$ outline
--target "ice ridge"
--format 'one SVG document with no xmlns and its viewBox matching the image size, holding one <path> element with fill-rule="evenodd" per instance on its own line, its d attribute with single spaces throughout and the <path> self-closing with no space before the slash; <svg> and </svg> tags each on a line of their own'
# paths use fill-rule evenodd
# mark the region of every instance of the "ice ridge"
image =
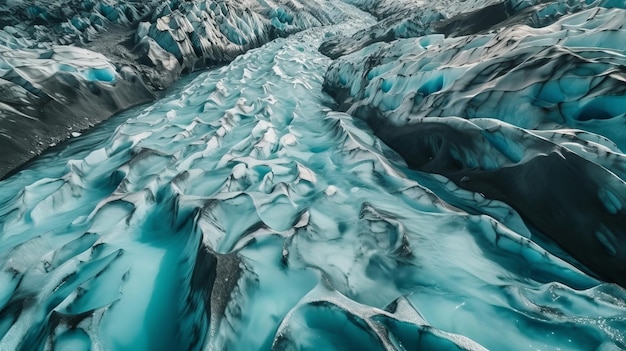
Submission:
<svg viewBox="0 0 626 351">
<path fill-rule="evenodd" d="M 50 41 L 29 47 L 27 37 L 13 31 L 0 55 L 3 90 L 0 127 L 26 121 L 2 136 L 10 140 L 54 127 L 74 135 L 0 181 L 0 350 L 529 350 L 626 350 L 625 232 L 626 170 L 624 127 L 624 5 L 619 1 L 482 1 L 352 0 L 337 2 L 314 0 L 122 2 L 96 1 L 32 1 L 46 11 L 11 0 L 12 8 L 0 6 L 0 17 L 23 11 L 52 31 L 57 16 L 106 17 L 94 37 L 76 32 L 69 46 Z M 164 89 L 157 99 L 125 110 L 81 134 L 63 123 L 101 115 L 151 96 L 154 89 Z M 476 18 L 500 12 L 491 23 L 475 26 Z M 116 15 L 122 4 L 140 9 Z M 219 62 L 218 68 L 192 72 Z"/>
</svg>

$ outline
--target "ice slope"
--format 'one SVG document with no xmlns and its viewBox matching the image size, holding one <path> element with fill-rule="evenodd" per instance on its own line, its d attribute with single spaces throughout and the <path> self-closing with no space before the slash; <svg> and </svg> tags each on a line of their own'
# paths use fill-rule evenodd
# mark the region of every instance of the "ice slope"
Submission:
<svg viewBox="0 0 626 351">
<path fill-rule="evenodd" d="M 447 39 L 443 34 L 370 45 L 356 53 L 333 60 L 317 51 L 326 39 L 350 37 L 377 24 L 374 18 L 346 5 L 337 4 L 346 14 L 346 23 L 307 30 L 248 51 L 222 67 L 183 80 L 157 101 L 125 111 L 81 136 L 56 147 L 0 183 L 0 349 L 15 350 L 479 350 L 609 350 L 626 348 L 626 292 L 607 269 L 570 250 L 571 236 L 592 227 L 598 230 L 579 237 L 594 256 L 601 250 L 605 259 L 620 259 L 624 248 L 618 235 L 623 217 L 623 159 L 618 118 L 591 125 L 556 123 L 523 98 L 530 92 L 563 98 L 540 102 L 583 107 L 607 96 L 620 98 L 621 57 L 607 36 L 620 35 L 621 10 L 598 9 L 566 17 L 546 28 L 515 27 L 496 32 Z M 71 74 L 108 85 L 121 79 L 96 58 Z M 557 36 L 567 48 L 560 63 L 573 61 L 581 70 L 535 62 Z M 525 113 L 530 125 L 521 125 L 496 108 L 510 101 L 509 111 Z M 505 63 L 520 57 L 531 67 L 521 79 Z M 476 110 L 494 115 L 462 115 L 474 95 L 484 93 Z M 570 69 L 577 74 L 563 85 L 554 77 L 570 77 Z M 448 92 L 461 106 L 440 96 Z M 404 102 L 421 96 L 418 105 Z"/>
<path fill-rule="evenodd" d="M 212 0 L 194 1 L 175 1 L 163 5 L 152 14 L 150 21 L 142 22 L 137 30 L 136 39 L 140 45 L 150 45 L 155 42 L 161 49 L 175 57 L 184 69 L 190 71 L 219 63 L 227 62 L 250 49 L 258 47 L 278 37 L 283 37 L 309 28 L 334 24 L 354 19 L 341 2 L 325 0 L 297 0 L 259 1 L 255 0 L 237 1 L 216 1 Z"/>
<path fill-rule="evenodd" d="M 152 93 L 148 90 L 134 71 L 128 68 L 117 68 L 101 54 L 75 47 L 63 46 L 53 46 L 48 49 L 11 49 L 0 45 L 0 177 L 52 145 L 109 117 L 114 113 L 133 105 L 154 99 Z"/>
<path fill-rule="evenodd" d="M 12 49 L 23 48 L 49 49 L 53 45 L 74 45 L 83 46 L 105 55 L 113 62 L 131 66 L 141 74 L 148 85 L 156 89 L 163 89 L 177 79 L 183 70 L 191 71 L 230 61 L 237 56 L 276 38 L 317 26 L 334 24 L 349 20 L 350 13 L 344 9 L 343 3 L 327 0 L 310 0 L 306 1 L 288 0 L 265 1 L 261 0 L 218 0 L 187 1 L 177 0 L 151 0 L 147 1 L 131 0 L 36 0 L 30 1 L 10 0 L 0 7 L 0 44 Z"/>
<path fill-rule="evenodd" d="M 130 106 L 152 99 L 151 90 L 162 90 L 177 80 L 182 73 L 226 63 L 248 50 L 262 45 L 278 37 L 286 36 L 311 27 L 333 24 L 353 19 L 345 5 L 327 0 L 299 1 L 163 1 L 73 0 L 51 1 L 46 0 L 26 1 L 11 0 L 0 5 L 0 82 L 6 94 L 0 100 L 0 178 L 46 148 L 109 117 L 114 113 Z"/>
<path fill-rule="evenodd" d="M 559 0 L 545 1 L 515 0 L 499 1 L 434 1 L 428 2 L 420 0 L 388 1 L 375 1 L 347 0 L 381 18 L 376 25 L 362 30 L 351 36 L 336 36 L 324 42 L 320 48 L 321 52 L 334 59 L 357 51 L 377 42 L 390 42 L 397 39 L 422 37 L 432 34 L 443 34 L 447 36 L 458 36 L 489 32 L 521 24 L 537 28 L 548 26 L 563 16 L 591 8 L 624 8 L 624 1 L 606 0 L 582 1 Z"/>
<path fill-rule="evenodd" d="M 623 175 L 624 123 L 626 108 L 625 86 L 626 78 L 623 74 L 626 10 L 599 6 L 571 14 L 546 27 L 534 28 L 524 25 L 516 25 L 493 32 L 452 38 L 439 34 L 370 45 L 333 63 L 326 76 L 325 90 L 333 94 L 348 112 L 367 121 L 381 139 L 401 154 L 413 168 L 444 175 L 462 187 L 508 203 L 532 224 L 601 277 L 625 285 L 626 253 L 622 251 L 626 241 L 624 203 L 626 191 Z M 441 119 L 434 121 L 427 117 L 493 118 L 506 123 L 492 122 L 488 128 Z M 562 131 L 557 129 L 578 129 L 593 133 Z M 579 212 L 586 213 L 580 219 L 572 215 Z M 508 124 L 527 129 L 522 132 Z"/>
<path fill-rule="evenodd" d="M 52 145 L 109 117 L 114 113 L 133 105 L 153 99 L 153 95 L 143 83 L 140 73 L 132 68 L 112 61 L 111 47 L 105 46 L 104 54 L 84 48 L 93 40 L 105 41 L 103 37 L 111 37 L 113 27 L 130 29 L 133 23 L 150 12 L 150 2 L 119 2 L 87 0 L 83 1 L 70 0 L 54 1 L 37 0 L 33 1 L 20 1 L 8 0 L 0 5 L 0 83 L 3 92 L 0 96 L 0 178 Z"/>
<path fill-rule="evenodd" d="M 118 0 L 32 0 L 28 1 L 18 0 L 6 0 L 0 8 L 0 43 L 12 47 L 48 48 L 50 44 L 59 45 L 84 44 L 97 39 L 104 34 L 114 26 L 130 27 L 139 20 L 150 14 L 162 1 L 150 0 L 145 1 L 133 0 L 124 1 Z"/>
</svg>

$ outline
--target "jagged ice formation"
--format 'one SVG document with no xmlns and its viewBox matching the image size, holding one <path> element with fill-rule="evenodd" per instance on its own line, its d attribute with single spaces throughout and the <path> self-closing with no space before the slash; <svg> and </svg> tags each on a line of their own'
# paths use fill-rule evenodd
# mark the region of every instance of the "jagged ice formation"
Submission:
<svg viewBox="0 0 626 351">
<path fill-rule="evenodd" d="M 133 70 L 126 68 L 117 69 L 103 55 L 80 48 L 64 46 L 53 46 L 49 49 L 11 49 L 0 46 L 0 130 L 0 175 L 4 175 L 10 170 L 18 166 L 46 148 L 107 118 L 113 113 L 138 103 L 151 100 L 153 96 Z"/>
<path fill-rule="evenodd" d="M 0 8 L 0 45 L 3 63 L 0 79 L 6 90 L 15 90 L 1 99 L 0 114 L 5 115 L 0 124 L 0 177 L 48 147 L 110 116 L 117 111 L 153 98 L 148 90 L 162 90 L 178 79 L 181 73 L 229 62 L 239 55 L 279 37 L 283 37 L 311 27 L 334 24 L 352 19 L 345 6 L 328 0 L 267 2 L 263 1 L 130 1 L 74 0 L 52 1 L 37 0 L 27 2 L 13 1 Z M 91 69 L 83 67 L 87 64 L 116 77 L 104 81 L 78 72 Z"/>
<path fill-rule="evenodd" d="M 336 61 L 328 71 L 325 89 L 333 94 L 348 112 L 366 120 L 383 141 L 395 148 L 415 168 L 444 175 L 463 187 L 509 203 L 533 224 L 602 277 L 625 285 L 626 255 L 619 249 L 625 242 L 623 206 L 624 181 L 619 171 L 622 167 L 621 150 L 626 146 L 623 131 L 626 108 L 624 65 L 624 51 L 620 43 L 626 38 L 624 9 L 596 7 L 562 18 L 550 26 L 536 29 L 523 25 L 515 25 L 490 34 L 479 34 L 452 38 L 437 34 L 385 43 L 376 43 Z M 562 148 L 553 149 L 525 144 L 503 136 L 498 127 L 493 127 L 497 136 L 485 136 L 482 147 L 473 150 L 486 132 L 452 131 L 446 122 L 433 128 L 438 122 L 422 124 L 422 118 L 432 117 L 494 118 L 526 129 L 545 130 L 560 128 L 575 128 L 606 136 L 608 140 L 579 133 Z M 598 182 L 599 188 L 590 184 L 588 199 L 567 199 L 563 197 L 580 188 L 580 183 Z M 529 186 L 537 187 L 539 182 L 546 184 L 546 190 L 537 191 L 519 186 L 523 181 L 513 181 L 508 172 L 527 178 Z M 585 211 L 584 225 L 572 219 L 570 213 Z M 570 168 L 579 174 L 553 178 L 552 174 L 567 174 Z M 550 140 L 558 136 L 542 133 L 541 138 Z M 561 161 L 563 170 L 549 168 Z M 499 187 L 497 179 L 502 179 L 506 184 Z M 495 161 L 503 155 L 508 162 Z M 582 206 L 590 206 L 591 210 L 582 210 Z M 520 172 L 513 164 L 525 170 Z"/>
<path fill-rule="evenodd" d="M 527 350 L 626 350 L 625 214 L 624 97 L 624 10 L 617 1 L 447 1 L 426 3 L 421 1 L 194 1 L 141 2 L 119 1 L 34 1 L 36 11 L 15 0 L 10 8 L 0 7 L 0 18 L 26 18 L 41 22 L 48 39 L 38 41 L 28 36 L 30 28 L 6 29 L 1 39 L 10 50 L 1 50 L 3 86 L 0 127 L 21 123 L 4 137 L 28 151 L 27 132 L 55 128 L 74 135 L 0 181 L 0 350 Z M 173 83 L 156 101 L 131 108 L 81 134 L 66 128 L 103 117 Z M 62 18 L 106 18 L 102 25 L 64 37 L 64 27 L 51 24 Z M 180 74 L 218 63 L 221 67 L 185 76 L 175 83 Z M 491 23 L 475 23 L 491 13 Z"/>
</svg>

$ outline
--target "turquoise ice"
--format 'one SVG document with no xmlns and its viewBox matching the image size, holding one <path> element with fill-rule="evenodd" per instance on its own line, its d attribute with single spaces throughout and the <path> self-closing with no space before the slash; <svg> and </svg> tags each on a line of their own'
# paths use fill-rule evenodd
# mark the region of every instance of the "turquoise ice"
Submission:
<svg viewBox="0 0 626 351">
<path fill-rule="evenodd" d="M 129 109 L 82 135 L 52 149 L 0 183 L 0 349 L 15 350 L 475 350 L 609 350 L 626 348 L 626 291 L 617 285 L 603 282 L 540 234 L 510 205 L 463 188 L 445 176 L 411 169 L 405 159 L 380 140 L 363 115 L 346 113 L 322 88 L 331 84 L 347 86 L 345 107 L 371 104 L 370 112 L 400 122 L 408 90 L 424 99 L 448 90 L 466 67 L 443 67 L 436 61 L 410 61 L 407 57 L 426 57 L 434 44 L 464 41 L 435 35 L 367 47 L 361 57 L 387 52 L 380 65 L 361 72 L 357 54 L 334 61 L 317 51 L 324 39 L 350 35 L 377 23 L 373 17 L 347 5 L 337 5 L 352 16 L 348 23 L 306 30 L 247 52 L 229 64 L 182 79 L 155 102 Z M 596 130 L 527 130 L 493 118 L 468 119 L 427 115 L 420 122 L 477 136 L 475 145 L 450 149 L 451 157 L 469 167 L 492 171 L 523 163 L 546 149 L 562 147 L 614 175 L 595 195 L 614 216 L 624 210 L 617 182 L 625 173 L 622 150 Z M 110 70 L 97 68 L 82 72 L 87 79 L 112 84 Z M 532 92 L 543 95 L 542 101 L 562 99 L 560 87 L 548 84 Z M 398 71 L 418 71 L 422 79 L 399 78 Z M 461 48 L 481 47 L 487 40 L 478 36 Z M 294 20 L 277 9 L 274 18 L 284 24 Z M 608 229 L 597 234 L 612 246 L 613 235 Z M 577 90 L 581 87 L 570 83 L 563 89 Z M 432 149 L 438 145 L 433 131 Z"/>
</svg>

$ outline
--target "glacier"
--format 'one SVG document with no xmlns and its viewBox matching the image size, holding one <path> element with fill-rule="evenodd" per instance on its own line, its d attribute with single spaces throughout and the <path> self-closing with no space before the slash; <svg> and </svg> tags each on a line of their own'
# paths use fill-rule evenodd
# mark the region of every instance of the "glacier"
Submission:
<svg viewBox="0 0 626 351">
<path fill-rule="evenodd" d="M 626 350 L 626 157 L 624 153 L 626 5 L 623 1 L 447 0 L 426 3 L 420 0 L 130 1 L 115 0 L 9 1 L 0 7 L 0 83 L 0 160 L 4 177 L 0 182 L 0 350 L 566 350 Z"/>
<path fill-rule="evenodd" d="M 66 0 L 56 1 L 42 0 L 24 1 L 11 0 L 0 8 L 0 82 L 7 95 L 0 98 L 0 113 L 7 122 L 0 124 L 0 145 L 4 151 L 0 161 L 0 176 L 4 176 L 45 149 L 108 118 L 113 114 L 134 105 L 153 99 L 185 73 L 228 63 L 239 55 L 279 37 L 283 37 L 309 28 L 351 21 L 354 15 L 346 6 L 326 0 L 261 2 L 217 1 L 168 1 Z M 105 73 L 105 80 L 88 72 Z M 99 106 L 95 113 L 89 108 Z"/>
</svg>

